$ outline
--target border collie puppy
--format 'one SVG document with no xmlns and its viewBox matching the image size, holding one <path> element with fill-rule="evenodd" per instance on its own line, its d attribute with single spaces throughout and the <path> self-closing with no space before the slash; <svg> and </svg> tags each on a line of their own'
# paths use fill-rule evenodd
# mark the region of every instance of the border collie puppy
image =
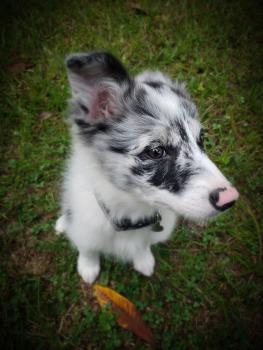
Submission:
<svg viewBox="0 0 263 350">
<path fill-rule="evenodd" d="M 194 220 L 209 218 L 232 206 L 238 198 L 238 193 L 216 166 L 207 156 L 203 147 L 203 132 L 199 121 L 196 107 L 184 86 L 158 71 L 147 71 L 135 77 L 131 77 L 121 63 L 109 53 L 102 52 L 72 54 L 66 60 L 67 71 L 72 93 L 70 108 L 72 147 L 66 171 L 63 189 L 62 214 L 56 225 L 57 232 L 65 232 L 70 241 L 77 247 L 79 253 L 77 266 L 80 276 L 88 283 L 92 283 L 98 276 L 100 269 L 100 254 L 112 255 L 133 264 L 134 269 L 146 276 L 152 275 L 155 263 L 154 257 L 151 251 L 151 245 L 166 241 L 171 236 L 179 216 Z"/>
</svg>

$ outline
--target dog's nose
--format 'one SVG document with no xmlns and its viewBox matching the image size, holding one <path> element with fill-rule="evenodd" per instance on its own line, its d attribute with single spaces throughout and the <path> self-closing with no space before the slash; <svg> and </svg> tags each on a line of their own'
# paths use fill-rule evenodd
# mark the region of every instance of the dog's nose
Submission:
<svg viewBox="0 0 263 350">
<path fill-rule="evenodd" d="M 218 210 L 223 211 L 229 208 L 234 205 L 236 200 L 238 199 L 239 195 L 238 191 L 233 187 L 226 187 L 222 188 L 218 188 L 212 191 L 209 196 L 210 203 Z"/>
</svg>

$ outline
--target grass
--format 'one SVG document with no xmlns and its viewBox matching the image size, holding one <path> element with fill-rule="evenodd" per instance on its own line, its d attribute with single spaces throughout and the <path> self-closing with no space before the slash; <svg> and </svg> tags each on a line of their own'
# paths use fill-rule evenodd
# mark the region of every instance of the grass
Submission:
<svg viewBox="0 0 263 350">
<path fill-rule="evenodd" d="M 148 346 L 118 326 L 113 316 L 100 311 L 93 297 L 91 288 L 84 284 L 76 273 L 76 252 L 63 237 L 55 236 L 53 227 L 59 210 L 59 188 L 66 155 L 69 149 L 69 138 L 64 120 L 64 112 L 69 92 L 63 61 L 67 53 L 103 47 L 121 58 L 133 74 L 147 68 L 164 70 L 173 77 L 185 81 L 199 108 L 201 118 L 208 131 L 206 146 L 209 155 L 240 190 L 241 197 L 236 207 L 204 227 L 185 222 L 177 228 L 173 238 L 169 243 L 153 247 L 157 262 L 155 274 L 150 278 L 142 277 L 128 266 L 105 259 L 99 281 L 121 293 L 135 303 L 155 333 L 159 349 L 260 349 L 263 344 L 262 323 L 263 297 L 262 270 L 262 126 L 263 99 L 262 88 L 262 29 L 259 2 L 255 1 L 101 1 L 18 1 L 1 2 L 1 128 L 1 223 L 0 236 L 1 242 L 0 267 L 1 312 L 0 342 L 2 349 L 148 349 Z"/>
</svg>

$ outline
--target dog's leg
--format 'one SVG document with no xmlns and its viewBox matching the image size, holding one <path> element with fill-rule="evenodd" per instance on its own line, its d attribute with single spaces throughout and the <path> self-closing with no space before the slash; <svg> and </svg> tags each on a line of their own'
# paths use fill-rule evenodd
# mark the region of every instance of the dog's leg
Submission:
<svg viewBox="0 0 263 350">
<path fill-rule="evenodd" d="M 146 276 L 151 276 L 153 273 L 155 264 L 155 260 L 150 248 L 151 247 L 147 247 L 146 249 L 139 251 L 141 252 L 136 253 L 136 256 L 134 256 L 133 263 L 134 269 Z"/>
<path fill-rule="evenodd" d="M 82 252 L 79 253 L 77 268 L 79 274 L 83 279 L 86 283 L 92 284 L 98 276 L 100 271 L 100 268 L 99 253 L 94 251 L 89 251 L 84 253 Z"/>
</svg>

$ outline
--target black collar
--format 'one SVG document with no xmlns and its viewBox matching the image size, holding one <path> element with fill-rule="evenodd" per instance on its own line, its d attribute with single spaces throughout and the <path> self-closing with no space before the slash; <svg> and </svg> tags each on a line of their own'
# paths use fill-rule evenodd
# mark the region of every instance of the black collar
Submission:
<svg viewBox="0 0 263 350">
<path fill-rule="evenodd" d="M 104 214 L 110 222 L 113 227 L 116 231 L 120 231 L 135 230 L 144 228 L 148 226 L 152 226 L 152 231 L 158 232 L 163 230 L 163 228 L 160 224 L 161 218 L 162 220 L 160 213 L 156 211 L 149 217 L 147 217 L 141 218 L 134 222 L 128 217 L 124 217 L 120 219 L 114 218 L 112 218 L 110 210 L 105 204 L 100 197 L 97 192 L 95 195 L 96 200 L 102 210 Z"/>
</svg>

